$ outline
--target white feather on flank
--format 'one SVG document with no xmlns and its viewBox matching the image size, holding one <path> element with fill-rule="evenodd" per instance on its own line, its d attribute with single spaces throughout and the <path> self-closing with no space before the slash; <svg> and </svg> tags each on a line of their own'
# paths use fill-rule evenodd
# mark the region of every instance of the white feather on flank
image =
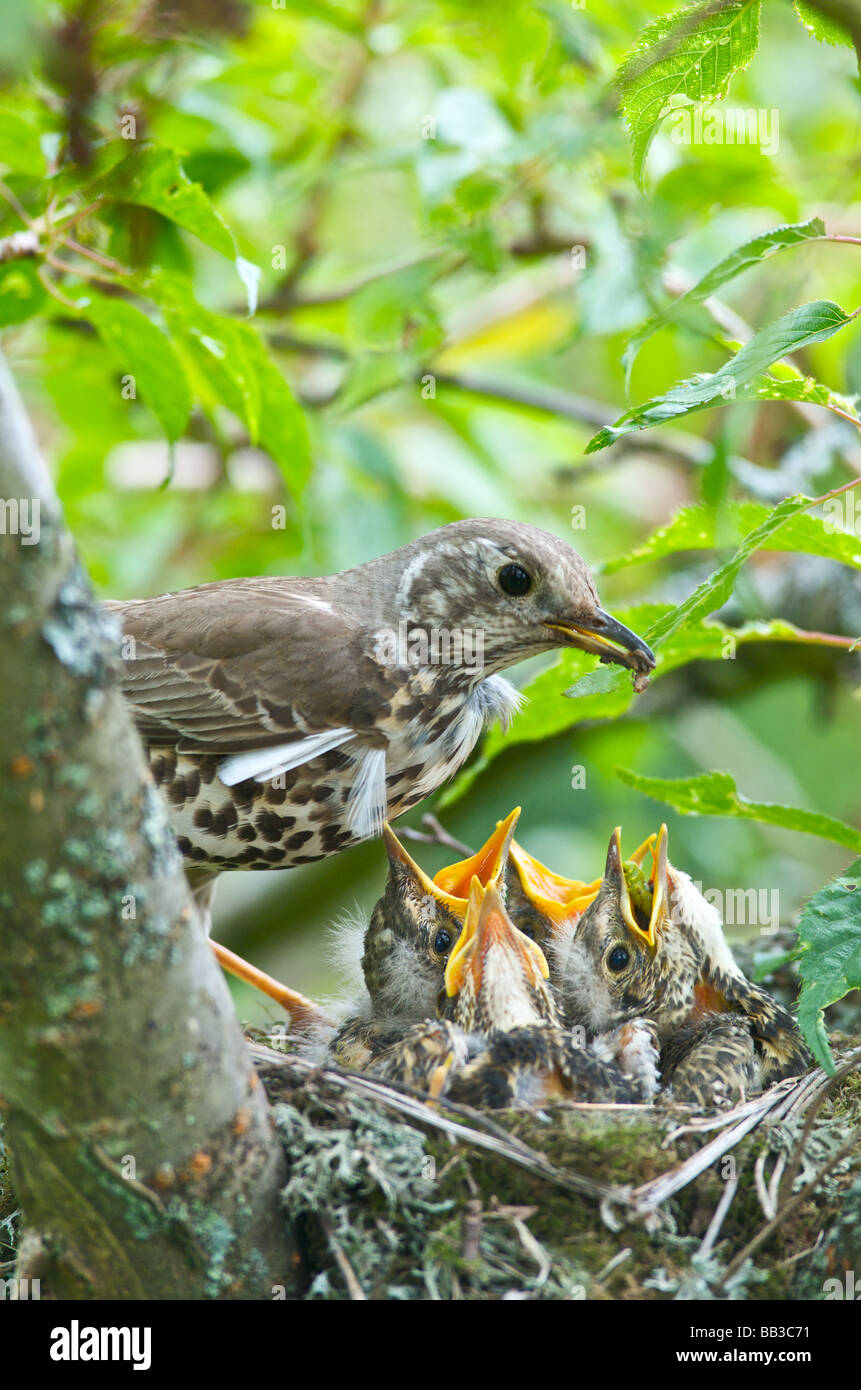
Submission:
<svg viewBox="0 0 861 1390">
<path fill-rule="evenodd" d="M 386 753 L 384 749 L 372 748 L 364 750 L 356 759 L 356 775 L 346 803 L 347 827 L 359 839 L 374 838 L 381 835 L 387 810 L 386 768 Z"/>
<path fill-rule="evenodd" d="M 597 1035 L 590 1044 L 590 1050 L 606 1063 L 617 1065 L 624 1074 L 641 1083 L 645 1098 L 650 1098 L 658 1091 L 660 1078 L 659 1055 L 651 1030 L 645 1020 L 635 1019 Z"/>
<path fill-rule="evenodd" d="M 483 723 L 488 726 L 498 719 L 504 732 L 507 732 L 514 717 L 527 702 L 529 698 L 504 678 L 498 675 L 494 675 L 487 678 L 476 687 L 472 697 L 481 713 Z"/>
<path fill-rule="evenodd" d="M 220 763 L 218 773 L 220 780 L 227 786 L 232 786 L 250 778 L 260 782 L 265 782 L 338 747 L 354 736 L 354 730 L 346 727 L 336 727 L 268 748 L 230 756 Z"/>
<path fill-rule="evenodd" d="M 286 596 L 291 598 L 298 602 L 304 603 L 321 611 L 331 614 L 333 610 L 331 603 L 316 597 L 304 594 L 296 593 L 291 591 Z"/>
</svg>

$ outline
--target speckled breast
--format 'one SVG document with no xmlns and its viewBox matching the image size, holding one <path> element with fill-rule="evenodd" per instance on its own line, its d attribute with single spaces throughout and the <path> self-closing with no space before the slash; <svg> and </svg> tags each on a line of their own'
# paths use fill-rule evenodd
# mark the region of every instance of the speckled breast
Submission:
<svg viewBox="0 0 861 1390">
<path fill-rule="evenodd" d="M 166 800 L 181 853 L 188 863 L 223 869 L 287 868 L 319 860 L 358 843 L 360 839 L 348 828 L 346 802 L 355 777 L 355 763 L 336 749 L 266 783 L 249 780 L 228 788 L 217 776 L 218 757 L 176 754 L 171 748 L 155 747 L 148 751 L 153 778 Z M 425 761 L 394 771 L 387 777 L 389 819 L 409 809 L 427 794 Z M 442 766 L 439 782 L 448 774 Z"/>
</svg>

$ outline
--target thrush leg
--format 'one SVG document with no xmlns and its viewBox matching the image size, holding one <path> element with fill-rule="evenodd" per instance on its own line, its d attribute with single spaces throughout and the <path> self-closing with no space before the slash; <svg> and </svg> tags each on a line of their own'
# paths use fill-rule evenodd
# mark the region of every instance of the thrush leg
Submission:
<svg viewBox="0 0 861 1390">
<path fill-rule="evenodd" d="M 726 1107 L 740 1102 L 760 1085 L 760 1070 L 749 1025 L 741 1016 L 726 1014 L 714 1014 L 677 1030 L 665 1046 L 661 1058 L 664 1086 L 669 1099 L 710 1109 Z"/>
<path fill-rule="evenodd" d="M 329 1025 L 331 1021 L 319 1007 L 299 993 L 284 985 L 222 945 L 211 940 L 213 952 L 224 970 L 243 980 L 274 1000 L 288 1013 L 293 1023 L 300 1027 L 308 1027 L 317 1024 Z M 190 888 L 207 936 L 211 936 L 212 918 L 211 910 L 218 873 L 204 868 L 189 866 L 186 871 Z"/>
<path fill-rule="evenodd" d="M 290 1016 L 293 1023 L 302 1028 L 318 1025 L 334 1026 L 333 1022 L 318 1005 L 248 962 L 227 948 L 215 942 L 211 942 L 212 950 L 223 969 L 248 983 L 278 1003 Z"/>
</svg>

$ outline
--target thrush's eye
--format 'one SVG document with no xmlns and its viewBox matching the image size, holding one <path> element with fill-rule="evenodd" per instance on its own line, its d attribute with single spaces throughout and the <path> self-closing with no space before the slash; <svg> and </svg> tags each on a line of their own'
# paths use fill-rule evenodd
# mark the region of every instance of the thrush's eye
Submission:
<svg viewBox="0 0 861 1390">
<path fill-rule="evenodd" d="M 440 929 L 436 934 L 434 941 L 434 951 L 440 955 L 444 954 L 449 950 L 451 943 L 451 935 L 449 931 L 445 929 Z"/>
<path fill-rule="evenodd" d="M 607 966 L 612 972 L 617 973 L 623 970 L 627 965 L 630 959 L 630 955 L 627 949 L 623 946 L 616 946 L 610 952 L 607 958 Z"/>
<path fill-rule="evenodd" d="M 511 563 L 503 566 L 498 573 L 499 584 L 503 592 L 510 596 L 517 597 L 523 596 L 529 592 L 532 586 L 532 579 L 528 571 L 521 564 Z"/>
</svg>

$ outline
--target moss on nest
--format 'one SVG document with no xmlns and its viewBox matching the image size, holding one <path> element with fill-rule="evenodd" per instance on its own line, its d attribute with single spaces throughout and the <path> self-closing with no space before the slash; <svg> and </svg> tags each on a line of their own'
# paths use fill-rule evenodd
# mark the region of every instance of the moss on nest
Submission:
<svg viewBox="0 0 861 1390">
<path fill-rule="evenodd" d="M 659 1216 L 648 1222 L 615 1205 L 607 1224 L 596 1199 L 568 1189 L 546 1174 L 441 1131 L 432 1123 L 416 1122 L 335 1080 L 333 1072 L 298 1069 L 287 1055 L 279 1065 L 261 1068 L 291 1171 L 284 1193 L 285 1216 L 298 1243 L 300 1266 L 296 1295 L 301 1298 L 436 1299 L 820 1299 L 829 1270 L 857 1267 L 857 1244 L 861 1227 L 861 1151 L 845 1160 L 781 1224 L 779 1230 L 727 1278 L 728 1264 L 766 1223 L 754 1178 L 757 1156 L 764 1155 L 766 1176 L 781 1153 L 791 1154 L 802 1135 L 803 1120 L 761 1124 L 731 1150 L 732 1168 L 720 1159 L 661 1206 Z M 690 1119 L 690 1111 L 558 1109 L 542 1113 L 506 1112 L 493 1115 L 493 1124 L 564 1173 L 574 1172 L 606 1185 L 637 1186 L 674 1169 L 714 1135 L 673 1134 Z M 793 1188 L 796 1192 L 861 1123 L 861 1074 L 846 1077 L 825 1101 L 810 1130 Z M 731 1172 L 739 1185 L 713 1248 L 702 1253 L 702 1244 Z"/>
</svg>

